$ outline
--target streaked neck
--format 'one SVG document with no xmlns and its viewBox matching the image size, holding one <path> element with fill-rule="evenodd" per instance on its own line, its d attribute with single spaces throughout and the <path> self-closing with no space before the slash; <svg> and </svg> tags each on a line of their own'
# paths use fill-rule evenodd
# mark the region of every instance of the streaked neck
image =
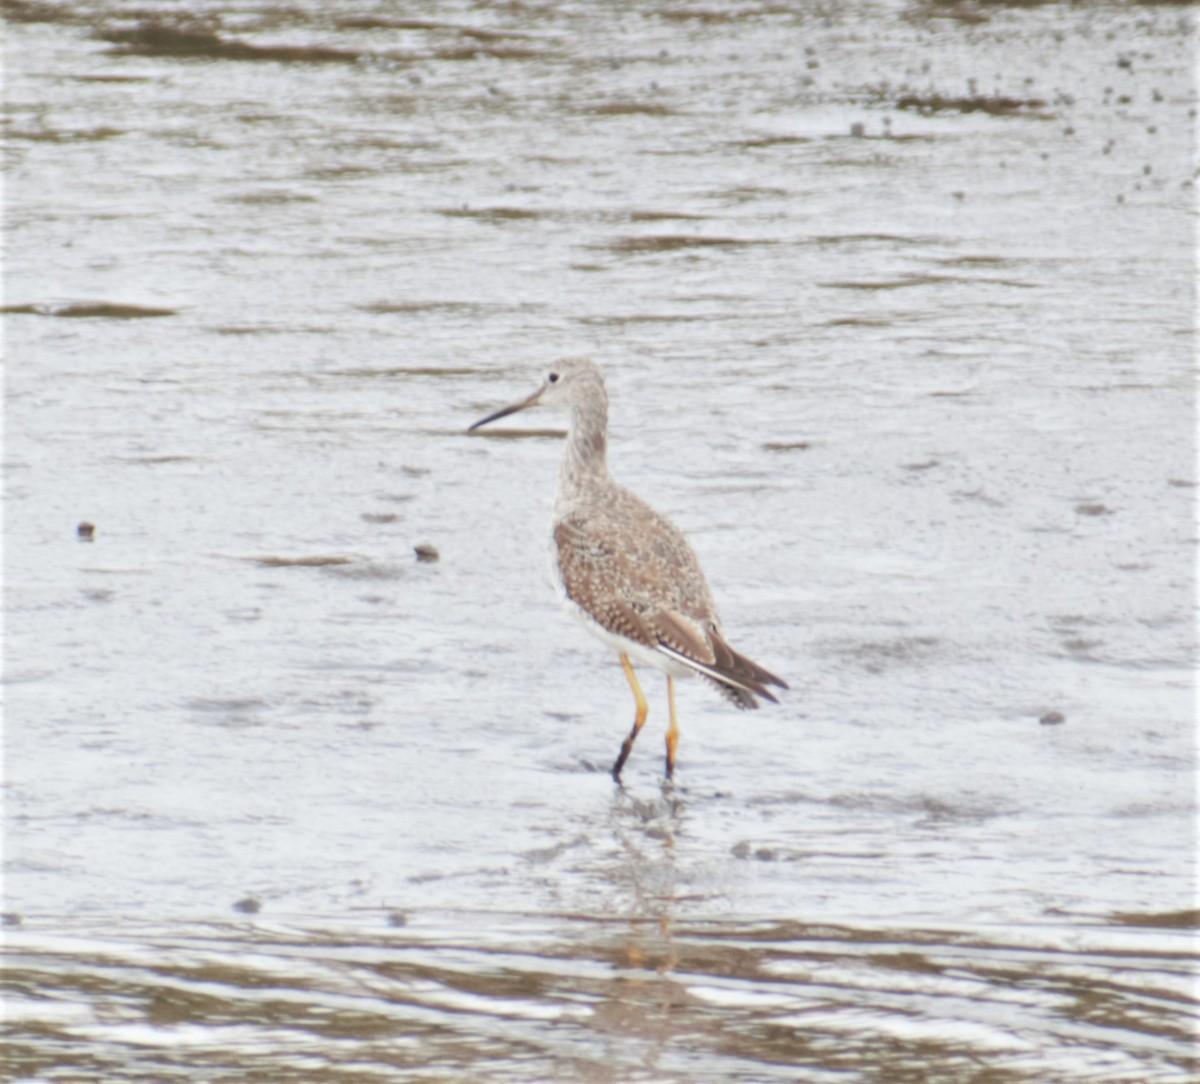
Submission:
<svg viewBox="0 0 1200 1084">
<path fill-rule="evenodd" d="M 559 500 L 568 500 L 595 484 L 608 481 L 607 454 L 607 402 L 602 398 L 592 398 L 583 409 L 578 407 L 573 411 L 560 477 Z"/>
</svg>

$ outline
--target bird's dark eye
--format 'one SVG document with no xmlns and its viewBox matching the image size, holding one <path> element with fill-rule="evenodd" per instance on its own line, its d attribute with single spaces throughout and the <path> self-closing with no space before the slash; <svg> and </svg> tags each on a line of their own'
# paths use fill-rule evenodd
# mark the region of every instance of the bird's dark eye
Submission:
<svg viewBox="0 0 1200 1084">
<path fill-rule="evenodd" d="M 552 384 L 556 383 L 559 379 L 559 374 L 556 372 L 549 373 L 547 378 L 548 382 Z"/>
</svg>

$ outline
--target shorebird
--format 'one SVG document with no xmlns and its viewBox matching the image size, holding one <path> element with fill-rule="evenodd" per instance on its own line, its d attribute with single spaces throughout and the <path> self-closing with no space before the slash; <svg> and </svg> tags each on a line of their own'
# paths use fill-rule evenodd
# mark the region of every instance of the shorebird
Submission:
<svg viewBox="0 0 1200 1084">
<path fill-rule="evenodd" d="M 617 781 L 647 716 L 648 706 L 633 667 L 635 661 L 666 673 L 670 722 L 666 735 L 666 777 L 673 775 L 679 736 L 674 689 L 674 678 L 696 674 L 709 681 L 740 709 L 758 708 L 758 697 L 777 703 L 767 686 L 788 687 L 784 681 L 731 648 L 724 638 L 713 599 L 700 564 L 680 529 L 610 477 L 607 464 L 608 399 L 601 370 L 590 360 L 573 358 L 557 361 L 531 395 L 475 422 L 468 431 L 537 405 L 569 412 L 571 420 L 554 509 L 553 536 L 556 572 L 565 603 L 590 631 L 616 651 L 636 702 L 635 720 L 611 771 Z"/>
</svg>

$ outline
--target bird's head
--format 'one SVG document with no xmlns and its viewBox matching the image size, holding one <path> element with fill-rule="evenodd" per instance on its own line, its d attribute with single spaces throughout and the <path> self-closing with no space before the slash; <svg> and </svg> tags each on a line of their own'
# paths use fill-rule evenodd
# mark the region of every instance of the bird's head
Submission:
<svg viewBox="0 0 1200 1084">
<path fill-rule="evenodd" d="M 542 406 L 562 412 L 573 413 L 590 408 L 607 411 L 607 398 L 602 375 L 598 367 L 590 360 L 579 358 L 564 358 L 554 363 L 547 371 L 537 389 L 530 395 L 485 417 L 470 426 L 468 431 L 472 431 L 508 415 L 537 406 Z"/>
</svg>

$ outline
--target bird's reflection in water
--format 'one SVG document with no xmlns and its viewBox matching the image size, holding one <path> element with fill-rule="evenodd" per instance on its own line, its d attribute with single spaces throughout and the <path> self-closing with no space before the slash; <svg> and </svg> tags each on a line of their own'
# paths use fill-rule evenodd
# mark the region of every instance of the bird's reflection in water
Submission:
<svg viewBox="0 0 1200 1084">
<path fill-rule="evenodd" d="M 681 789 L 665 781 L 659 797 L 638 797 L 622 787 L 616 790 L 609 811 L 609 825 L 615 845 L 606 874 L 616 892 L 617 909 L 626 916 L 623 923 L 613 926 L 608 951 L 614 974 L 592 1016 L 596 1033 L 605 1035 L 611 1056 L 628 1058 L 631 1046 L 637 1049 L 639 1062 L 650 1072 L 657 1072 L 661 1061 L 680 1040 L 680 1033 L 695 1025 L 685 1010 L 691 999 L 684 984 L 674 974 L 680 958 L 673 936 L 676 909 L 682 895 L 677 840 L 685 831 L 687 804 Z"/>
<path fill-rule="evenodd" d="M 609 876 L 625 897 L 629 922 L 626 967 L 652 970 L 669 973 L 677 961 L 671 938 L 672 924 L 680 892 L 680 878 L 677 862 L 676 839 L 685 830 L 686 802 L 682 789 L 664 779 L 659 798 L 649 799 L 636 796 L 621 786 L 615 792 L 610 811 L 610 828 L 617 846 Z"/>
</svg>

